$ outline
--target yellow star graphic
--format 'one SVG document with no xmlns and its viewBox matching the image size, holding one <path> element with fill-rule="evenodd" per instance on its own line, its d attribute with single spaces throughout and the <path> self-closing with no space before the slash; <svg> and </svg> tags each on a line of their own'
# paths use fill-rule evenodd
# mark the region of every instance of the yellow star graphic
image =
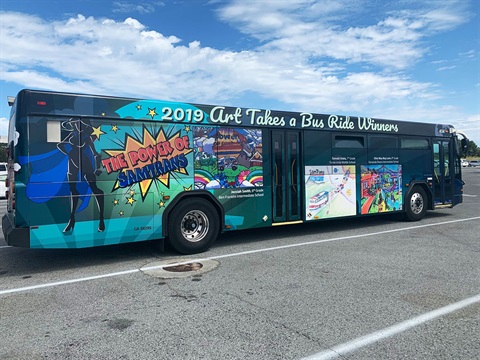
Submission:
<svg viewBox="0 0 480 360">
<path fill-rule="evenodd" d="M 120 211 L 119 214 L 121 216 L 125 215 L 124 214 L 124 211 Z"/>
<path fill-rule="evenodd" d="M 191 129 L 189 125 L 186 125 L 185 128 L 185 132 L 189 132 Z"/>
<path fill-rule="evenodd" d="M 95 127 L 92 126 L 93 130 L 94 131 L 90 134 L 94 136 L 95 136 L 99 139 L 100 139 L 100 135 L 102 135 L 106 133 L 101 130 L 101 126 Z"/>
<path fill-rule="evenodd" d="M 135 194 L 135 191 L 134 190 L 130 190 L 129 193 L 131 196 L 132 198 Z"/>
<path fill-rule="evenodd" d="M 151 116 L 152 120 L 157 114 L 158 116 L 158 113 L 156 113 L 156 108 L 151 109 L 149 108 L 148 107 L 148 111 L 147 115 Z"/>
<path fill-rule="evenodd" d="M 106 115 L 105 111 L 104 113 L 103 111 L 101 114 L 102 117 L 105 117 Z"/>
<path fill-rule="evenodd" d="M 116 133 L 119 129 L 117 125 L 116 124 L 112 126 L 111 131 L 114 131 Z"/>
<path fill-rule="evenodd" d="M 192 189 L 192 185 L 188 187 L 184 187 L 184 190 L 187 191 L 191 191 Z"/>
<path fill-rule="evenodd" d="M 114 199 L 113 203 L 114 205 L 114 206 L 119 204 L 119 200 L 118 199 Z"/>
<path fill-rule="evenodd" d="M 165 203 L 162 201 L 161 201 L 158 203 L 159 207 L 160 208 L 161 208 L 165 206 Z"/>
<path fill-rule="evenodd" d="M 137 106 L 136 104 L 136 109 L 139 110 L 143 109 L 142 108 L 142 105 L 138 104 Z"/>
<path fill-rule="evenodd" d="M 133 206 L 133 203 L 137 201 L 132 197 L 130 197 L 129 199 L 128 197 L 126 204 L 131 204 L 129 205 Z"/>
</svg>

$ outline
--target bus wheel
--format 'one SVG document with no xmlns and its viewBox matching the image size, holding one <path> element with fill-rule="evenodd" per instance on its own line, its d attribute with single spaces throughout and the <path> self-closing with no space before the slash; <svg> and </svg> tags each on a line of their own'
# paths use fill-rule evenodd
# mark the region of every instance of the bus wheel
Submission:
<svg viewBox="0 0 480 360">
<path fill-rule="evenodd" d="M 425 215 L 427 210 L 427 196 L 424 190 L 419 186 L 415 186 L 407 198 L 405 203 L 406 209 L 406 219 L 410 221 L 418 221 L 422 219 Z"/>
<path fill-rule="evenodd" d="M 174 249 L 183 254 L 192 254 L 206 251 L 216 239 L 219 232 L 219 221 L 217 211 L 209 201 L 199 198 L 192 198 L 181 201 L 172 211 L 169 216 L 169 222 L 168 226 L 169 234 L 169 240 Z"/>
</svg>

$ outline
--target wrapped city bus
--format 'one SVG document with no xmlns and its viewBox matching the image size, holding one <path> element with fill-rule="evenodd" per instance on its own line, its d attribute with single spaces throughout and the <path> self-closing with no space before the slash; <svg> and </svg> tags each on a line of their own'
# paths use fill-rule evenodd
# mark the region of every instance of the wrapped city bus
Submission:
<svg viewBox="0 0 480 360">
<path fill-rule="evenodd" d="M 7 211 L 2 220 L 3 232 L 8 245 L 33 248 L 80 248 L 152 240 L 168 240 L 178 252 L 188 254 L 206 251 L 221 232 L 255 228 L 385 214 L 402 214 L 410 221 L 422 220 L 427 210 L 453 207 L 462 202 L 463 185 L 459 149 L 466 141 L 461 141 L 458 133 L 451 125 L 389 120 L 350 116 L 196 104 L 192 103 L 27 90 L 21 90 L 12 102 L 8 139 Z"/>
</svg>

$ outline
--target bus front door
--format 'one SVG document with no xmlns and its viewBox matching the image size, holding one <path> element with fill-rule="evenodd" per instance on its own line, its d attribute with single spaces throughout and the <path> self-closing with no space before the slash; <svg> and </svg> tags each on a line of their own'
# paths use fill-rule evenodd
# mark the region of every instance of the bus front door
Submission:
<svg viewBox="0 0 480 360">
<path fill-rule="evenodd" d="M 453 197 L 453 173 L 452 169 L 453 161 L 450 141 L 442 140 L 434 140 L 433 146 L 434 172 L 433 187 L 435 207 L 451 206 Z"/>
<path fill-rule="evenodd" d="M 290 223 L 301 222 L 301 212 L 302 206 L 301 202 L 300 165 L 300 133 L 295 131 L 272 131 L 272 148 L 273 160 L 272 164 L 273 214 L 273 225 L 285 223 Z"/>
</svg>

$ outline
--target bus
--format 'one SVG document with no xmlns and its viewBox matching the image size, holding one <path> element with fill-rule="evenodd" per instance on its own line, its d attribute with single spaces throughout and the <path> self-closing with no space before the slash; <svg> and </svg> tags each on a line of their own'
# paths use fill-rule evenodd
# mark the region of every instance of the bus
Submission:
<svg viewBox="0 0 480 360">
<path fill-rule="evenodd" d="M 329 194 L 326 190 L 322 192 L 317 194 L 310 198 L 309 203 L 309 211 L 316 211 L 327 204 L 328 202 L 328 194 Z"/>
<path fill-rule="evenodd" d="M 374 118 L 189 103 L 54 92 L 24 89 L 8 101 L 11 106 L 8 135 L 7 210 L 1 221 L 7 245 L 32 248 L 81 248 L 153 240 L 163 244 L 166 238 L 179 253 L 188 254 L 206 251 L 221 232 L 390 213 L 403 214 L 410 221 L 422 220 L 427 210 L 453 207 L 462 202 L 463 185 L 459 150 L 466 144 L 466 137 L 449 125 L 388 120 Z"/>
</svg>

